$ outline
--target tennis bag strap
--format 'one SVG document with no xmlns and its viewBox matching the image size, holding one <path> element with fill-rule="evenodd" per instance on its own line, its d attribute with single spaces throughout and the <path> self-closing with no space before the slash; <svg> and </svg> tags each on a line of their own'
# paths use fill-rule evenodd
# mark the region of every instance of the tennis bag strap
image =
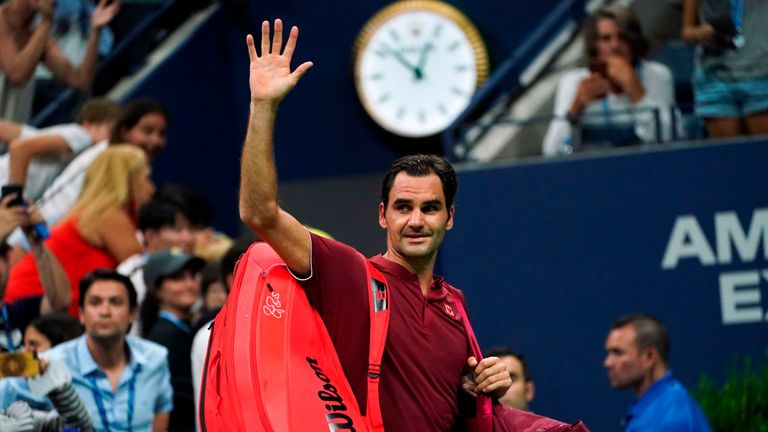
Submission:
<svg viewBox="0 0 768 432">
<path fill-rule="evenodd" d="M 479 394 L 476 398 L 476 416 L 468 421 L 468 432 L 475 432 L 590 432 L 582 422 L 571 425 L 549 418 L 520 410 L 507 408 L 500 405 L 493 407 L 491 398 L 483 394 Z M 465 330 L 470 347 L 471 353 L 479 362 L 482 358 L 482 353 L 475 335 L 468 318 L 467 310 L 452 287 L 448 287 L 448 291 L 457 305 Z"/>
<path fill-rule="evenodd" d="M 365 264 L 369 293 L 368 298 L 369 302 L 370 322 L 369 362 L 367 383 L 367 402 L 366 415 L 371 431 L 384 431 L 383 420 L 380 407 L 379 386 L 381 371 L 381 361 L 383 354 L 387 335 L 390 315 L 389 291 L 385 279 L 381 274 L 361 253 L 360 255 Z"/>
</svg>

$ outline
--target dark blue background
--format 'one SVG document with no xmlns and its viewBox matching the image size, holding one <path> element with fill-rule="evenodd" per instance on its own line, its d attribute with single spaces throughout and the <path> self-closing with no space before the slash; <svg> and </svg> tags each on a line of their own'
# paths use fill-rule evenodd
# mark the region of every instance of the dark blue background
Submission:
<svg viewBox="0 0 768 432">
<path fill-rule="evenodd" d="M 537 389 L 532 409 L 543 414 L 570 421 L 581 418 L 595 431 L 615 430 L 631 398 L 630 392 L 613 393 L 602 366 L 604 354 L 603 344 L 611 322 L 622 314 L 645 312 L 659 316 L 669 327 L 672 343 L 671 368 L 689 388 L 696 385 L 702 372 L 720 379 L 733 355 L 751 354 L 756 361 L 768 346 L 768 331 L 765 323 L 724 326 L 721 322 L 719 276 L 724 271 L 767 269 L 765 244 L 761 242 L 755 262 L 703 267 L 697 259 L 682 259 L 674 270 L 662 270 L 661 263 L 676 217 L 687 214 L 695 215 L 711 246 L 715 249 L 714 213 L 724 211 L 737 211 L 744 231 L 748 231 L 754 209 L 767 207 L 768 141 L 687 148 L 467 170 L 460 172 L 455 229 L 448 234 L 439 258 L 443 275 L 467 295 L 474 326 L 482 346 L 508 343 L 529 356 Z M 768 309 L 768 284 L 762 281 L 763 310 Z"/>
</svg>

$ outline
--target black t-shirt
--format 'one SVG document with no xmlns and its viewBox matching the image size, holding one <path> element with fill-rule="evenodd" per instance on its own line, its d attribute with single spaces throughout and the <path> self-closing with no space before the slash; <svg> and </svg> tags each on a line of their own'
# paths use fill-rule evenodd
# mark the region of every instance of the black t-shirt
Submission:
<svg viewBox="0 0 768 432">
<path fill-rule="evenodd" d="M 191 332 L 183 330 L 175 324 L 161 317 L 152 328 L 147 337 L 148 340 L 158 343 L 168 349 L 168 360 L 174 396 L 173 397 L 174 408 L 170 415 L 169 432 L 178 431 L 182 432 L 193 431 L 195 427 L 195 415 L 191 368 L 191 351 L 193 336 Z"/>
</svg>

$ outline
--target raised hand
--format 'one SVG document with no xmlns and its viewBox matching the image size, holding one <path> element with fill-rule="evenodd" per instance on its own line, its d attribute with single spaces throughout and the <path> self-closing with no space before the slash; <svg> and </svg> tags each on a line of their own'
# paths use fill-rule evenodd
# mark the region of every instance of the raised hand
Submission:
<svg viewBox="0 0 768 432">
<path fill-rule="evenodd" d="M 119 11 L 120 3 L 118 0 L 114 0 L 107 4 L 109 0 L 100 0 L 93 12 L 91 16 L 91 29 L 100 29 L 109 23 Z"/>
<path fill-rule="evenodd" d="M 283 50 L 282 44 L 283 34 L 283 25 L 281 19 L 276 19 L 274 23 L 274 35 L 270 43 L 270 27 L 267 21 L 262 22 L 261 47 L 261 55 L 257 55 L 253 37 L 249 34 L 246 39 L 250 61 L 250 72 L 249 81 L 252 103 L 267 102 L 276 105 L 293 89 L 301 77 L 313 66 L 313 62 L 304 62 L 291 73 L 290 66 L 291 59 L 296 47 L 298 35 L 298 29 L 295 25 L 291 28 L 288 40 Z"/>
</svg>

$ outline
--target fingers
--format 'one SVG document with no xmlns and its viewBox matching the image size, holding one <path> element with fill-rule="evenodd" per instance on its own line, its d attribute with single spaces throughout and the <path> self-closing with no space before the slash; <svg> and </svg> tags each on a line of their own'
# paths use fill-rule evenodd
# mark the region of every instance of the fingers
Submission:
<svg viewBox="0 0 768 432">
<path fill-rule="evenodd" d="M 255 49 L 253 36 L 250 34 L 246 35 L 246 40 L 248 51 L 250 61 L 253 62 L 257 57 Z"/>
<path fill-rule="evenodd" d="M 4 197 L 0 202 L 0 206 L 4 208 L 7 208 L 9 203 L 14 199 L 15 199 L 17 195 L 16 193 L 12 193 Z"/>
<path fill-rule="evenodd" d="M 276 19 L 274 23 L 274 32 L 272 42 L 272 48 L 271 52 L 275 54 L 279 55 L 282 47 L 283 31 L 283 25 L 281 19 Z"/>
<path fill-rule="evenodd" d="M 296 80 L 298 80 L 313 66 L 313 62 L 305 62 L 295 69 L 293 73 L 291 75 L 295 77 Z"/>
<path fill-rule="evenodd" d="M 297 26 L 293 26 L 290 31 L 288 40 L 285 47 L 284 56 L 290 61 L 295 50 L 297 40 L 299 31 Z"/>
<path fill-rule="evenodd" d="M 264 56 L 270 53 L 269 49 L 270 45 L 269 37 L 270 35 L 269 22 L 267 21 L 263 21 L 261 29 L 262 30 L 261 41 L 261 56 Z"/>
<path fill-rule="evenodd" d="M 499 361 L 498 357 L 488 357 L 479 362 L 475 368 L 475 382 L 477 386 L 477 391 L 486 392 L 492 391 L 504 385 L 511 385 L 511 381 L 505 365 Z"/>
<path fill-rule="evenodd" d="M 474 368 L 477 366 L 478 362 L 476 358 L 474 356 L 470 356 L 468 359 L 467 363 L 470 368 Z"/>
</svg>

